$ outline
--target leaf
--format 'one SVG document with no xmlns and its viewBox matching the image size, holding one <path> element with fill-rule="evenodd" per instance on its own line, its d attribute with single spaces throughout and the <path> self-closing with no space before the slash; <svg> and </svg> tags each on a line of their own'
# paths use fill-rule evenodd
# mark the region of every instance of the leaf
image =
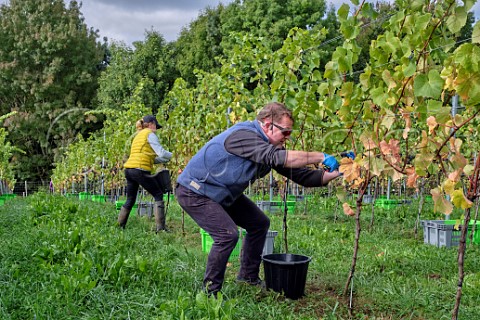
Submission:
<svg viewBox="0 0 480 320">
<path fill-rule="evenodd" d="M 412 126 L 411 115 L 410 117 L 410 112 L 401 109 L 402 117 L 404 118 L 405 122 L 405 126 L 402 137 L 405 139 L 407 139 L 407 138 Z"/>
<path fill-rule="evenodd" d="M 443 188 L 446 194 L 451 195 L 452 195 L 455 189 L 456 182 L 455 181 L 450 179 L 446 179 L 443 184 Z"/>
<path fill-rule="evenodd" d="M 387 165 L 387 164 L 383 159 L 374 157 L 370 157 L 370 170 L 372 173 L 373 174 L 377 176 L 380 176 Z M 366 157 L 365 161 L 365 163 L 367 159 Z"/>
<path fill-rule="evenodd" d="M 433 133 L 435 128 L 436 128 L 438 124 L 435 117 L 433 116 L 431 116 L 427 118 L 427 124 L 429 128 L 429 133 L 431 134 Z"/>
<path fill-rule="evenodd" d="M 410 77 L 414 75 L 416 70 L 416 64 L 412 61 L 411 60 L 405 69 L 404 67 L 403 74 L 404 72 L 404 77 Z"/>
<path fill-rule="evenodd" d="M 337 199 L 341 202 L 345 202 L 347 197 L 346 198 L 346 193 L 345 189 L 341 186 L 338 186 L 336 189 L 336 194 L 335 192 Z"/>
<path fill-rule="evenodd" d="M 473 206 L 473 202 L 467 199 L 461 189 L 458 189 L 454 191 L 452 195 L 452 201 L 455 206 L 464 210 L 472 207 Z"/>
<path fill-rule="evenodd" d="M 384 140 L 383 139 L 380 143 L 380 149 L 383 154 L 394 164 L 399 162 L 401 161 L 400 152 L 399 141 L 395 139 L 391 139 L 388 143 Z"/>
<path fill-rule="evenodd" d="M 460 153 L 457 153 L 453 156 L 452 156 L 450 160 L 454 168 L 457 169 L 463 170 L 463 169 L 467 164 L 468 162 L 466 158 Z"/>
<path fill-rule="evenodd" d="M 386 129 L 390 129 L 395 122 L 396 118 L 394 113 L 388 109 L 385 109 L 386 113 L 386 114 L 383 118 L 381 123 Z"/>
<path fill-rule="evenodd" d="M 359 165 L 353 160 L 349 158 L 342 158 L 340 162 L 339 172 L 343 173 L 344 181 L 351 182 L 360 177 L 361 169 Z"/>
<path fill-rule="evenodd" d="M 467 20 L 467 13 L 465 9 L 466 8 L 462 6 L 460 7 L 455 8 L 455 13 L 449 16 L 446 22 L 447 27 L 449 28 L 452 33 L 455 33 L 461 30 L 461 29 L 465 24 Z"/>
<path fill-rule="evenodd" d="M 421 74 L 416 76 L 414 82 L 414 91 L 416 96 L 431 97 L 429 98 L 439 99 L 444 84 L 444 80 L 440 76 L 439 72 L 435 69 L 429 71 L 428 76 L 425 74 Z"/>
<path fill-rule="evenodd" d="M 394 78 L 391 75 L 390 71 L 388 70 L 384 70 L 383 74 L 382 72 L 382 77 L 384 81 L 387 86 L 387 91 L 391 91 L 391 89 L 395 88 L 397 85 Z"/>
<path fill-rule="evenodd" d="M 377 147 L 377 146 L 373 137 L 373 133 L 369 132 L 365 132 L 361 134 L 359 139 L 363 144 L 365 151 L 371 150 Z"/>
<path fill-rule="evenodd" d="M 383 107 L 387 107 L 388 105 L 386 101 L 389 97 L 387 93 L 383 90 L 386 90 L 382 87 L 378 87 L 371 90 L 370 91 L 373 102 L 378 105 Z"/>
<path fill-rule="evenodd" d="M 471 176 L 469 175 L 473 174 L 474 170 L 474 166 L 469 164 L 465 166 L 464 168 L 464 172 L 467 176 Z"/>
<path fill-rule="evenodd" d="M 453 181 L 455 182 L 459 182 L 461 177 L 461 175 L 463 171 L 462 169 L 458 169 L 448 175 L 448 179 Z"/>
<path fill-rule="evenodd" d="M 352 208 L 350 208 L 349 204 L 345 202 L 342 206 L 344 211 L 344 214 L 348 216 L 354 216 L 355 214 L 355 213 Z"/>
<path fill-rule="evenodd" d="M 412 166 L 406 168 L 407 176 L 407 181 L 406 183 L 408 188 L 416 188 L 416 182 L 419 176 L 418 176 L 414 167 Z"/>
<path fill-rule="evenodd" d="M 474 26 L 473 28 L 472 37 L 472 43 L 480 43 L 480 21 L 477 21 Z"/>
<path fill-rule="evenodd" d="M 439 212 L 449 216 L 453 210 L 453 206 L 450 202 L 446 200 L 439 188 L 436 188 L 431 190 L 432 199 L 434 202 L 434 212 Z"/>
<path fill-rule="evenodd" d="M 340 19 L 347 19 L 349 12 L 350 8 L 348 4 L 344 3 L 343 3 L 338 10 L 337 13 Z"/>
</svg>

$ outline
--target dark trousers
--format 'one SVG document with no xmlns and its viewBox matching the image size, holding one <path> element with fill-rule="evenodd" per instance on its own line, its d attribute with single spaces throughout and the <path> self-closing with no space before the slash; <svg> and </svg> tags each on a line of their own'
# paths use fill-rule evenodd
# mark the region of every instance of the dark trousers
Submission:
<svg viewBox="0 0 480 320">
<path fill-rule="evenodd" d="M 154 197 L 155 201 L 163 201 L 163 195 L 162 190 L 157 181 L 150 172 L 138 169 L 125 169 L 125 175 L 127 182 L 126 190 L 127 198 L 125 204 L 123 205 L 126 209 L 131 210 L 135 204 L 139 187 L 141 186 Z"/>
<path fill-rule="evenodd" d="M 211 236 L 214 241 L 209 254 L 203 284 L 208 292 L 217 292 L 222 288 L 228 260 L 237 243 L 239 237 L 237 225 L 246 230 L 246 234 L 242 245 L 239 276 L 248 279 L 258 279 L 261 260 L 261 256 L 270 224 L 269 218 L 246 196 L 242 195 L 229 207 L 224 207 L 207 197 L 197 194 L 183 186 L 177 184 L 176 197 L 179 204 L 192 218 L 197 224 Z"/>
</svg>

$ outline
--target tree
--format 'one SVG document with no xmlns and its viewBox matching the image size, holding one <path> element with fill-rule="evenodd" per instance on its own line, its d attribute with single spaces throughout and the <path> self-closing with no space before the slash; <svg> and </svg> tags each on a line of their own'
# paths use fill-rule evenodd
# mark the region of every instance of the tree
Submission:
<svg viewBox="0 0 480 320">
<path fill-rule="evenodd" d="M 237 38 L 234 34 L 249 35 L 253 37 L 261 37 L 266 44 L 273 50 L 279 49 L 292 28 L 297 27 L 302 29 L 319 30 L 325 27 L 329 27 L 326 41 L 337 38 L 336 27 L 339 27 L 332 7 L 325 17 L 326 7 L 324 0 L 307 1 L 297 0 L 251 0 L 243 1 L 237 0 L 225 6 L 221 5 L 215 8 L 207 8 L 188 27 L 184 28 L 175 44 L 175 60 L 181 76 L 189 85 L 194 85 L 196 80 L 195 70 L 200 70 L 208 72 L 219 72 L 222 64 L 218 58 L 225 57 L 227 52 L 233 50 Z M 332 41 L 328 47 L 333 48 L 340 42 Z"/>
<path fill-rule="evenodd" d="M 12 0 L 9 4 L 0 6 L 0 40 L 2 44 L 0 48 L 0 110 L 2 114 L 12 111 L 18 111 L 12 120 L 8 122 L 9 140 L 17 147 L 26 151 L 25 155 L 16 152 L 14 156 L 17 177 L 21 179 L 48 179 L 55 156 L 60 148 L 69 144 L 78 133 L 86 134 L 93 128 L 97 118 L 92 116 L 84 117 L 84 111 L 90 109 L 94 104 L 97 86 L 98 68 L 104 53 L 101 45 L 95 41 L 99 36 L 91 29 L 87 29 L 78 2 L 72 1 L 67 9 L 62 0 Z"/>
<path fill-rule="evenodd" d="M 167 44 L 162 35 L 154 31 L 147 32 L 145 41 L 138 41 L 134 43 L 135 50 L 132 50 L 124 45 L 117 43 L 112 44 L 109 49 L 111 53 L 110 61 L 108 66 L 99 81 L 98 97 L 102 109 L 115 109 L 122 108 L 132 102 L 134 91 L 141 81 L 143 88 L 141 92 L 141 97 L 136 96 L 135 99 L 140 99 L 142 104 L 149 106 L 155 114 L 163 100 L 165 95 L 172 86 L 178 74 L 174 65 L 174 61 L 170 60 L 171 55 L 172 45 Z"/>
</svg>

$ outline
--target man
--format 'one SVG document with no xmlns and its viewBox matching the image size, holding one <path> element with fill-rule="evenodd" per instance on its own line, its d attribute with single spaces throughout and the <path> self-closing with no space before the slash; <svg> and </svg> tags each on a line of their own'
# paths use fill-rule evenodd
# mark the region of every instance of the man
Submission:
<svg viewBox="0 0 480 320">
<path fill-rule="evenodd" d="M 272 168 L 282 175 L 305 187 L 316 187 L 323 186 L 333 179 L 339 176 L 337 159 L 321 152 L 313 152 L 285 150 L 283 146 L 291 134 L 294 123 L 292 112 L 279 102 L 268 103 L 258 114 L 256 120 L 239 123 L 213 138 L 192 158 L 178 178 L 176 192 L 177 200 L 181 206 L 201 228 L 208 232 L 214 241 L 209 254 L 203 282 L 204 288 L 208 294 L 216 294 L 222 287 L 228 259 L 238 240 L 238 225 L 247 231 L 243 244 L 240 268 L 237 281 L 255 285 L 260 284 L 259 271 L 263 248 L 270 225 L 270 219 L 242 192 L 248 187 L 249 183 L 265 176 Z M 328 171 L 307 169 L 305 165 L 321 163 L 330 168 Z"/>
</svg>

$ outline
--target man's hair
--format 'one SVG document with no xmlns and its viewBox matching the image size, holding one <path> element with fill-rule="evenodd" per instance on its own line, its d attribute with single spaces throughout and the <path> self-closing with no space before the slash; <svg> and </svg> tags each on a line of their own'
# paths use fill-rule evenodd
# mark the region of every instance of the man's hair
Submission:
<svg viewBox="0 0 480 320">
<path fill-rule="evenodd" d="M 259 111 L 259 112 L 256 118 L 258 121 L 262 121 L 266 119 L 270 119 L 274 122 L 280 122 L 284 116 L 286 116 L 292 120 L 293 123 L 294 121 L 292 114 L 292 111 L 288 109 L 285 105 L 279 102 L 272 102 L 267 104 Z"/>
</svg>

